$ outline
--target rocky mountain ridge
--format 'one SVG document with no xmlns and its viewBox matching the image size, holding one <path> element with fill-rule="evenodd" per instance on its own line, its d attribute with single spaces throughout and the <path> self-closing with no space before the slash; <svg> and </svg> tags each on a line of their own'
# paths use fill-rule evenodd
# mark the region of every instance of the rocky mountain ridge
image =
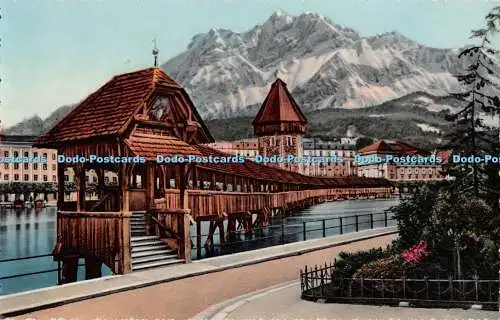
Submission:
<svg viewBox="0 0 500 320">
<path fill-rule="evenodd" d="M 392 32 L 370 37 L 362 37 L 352 29 L 337 25 L 327 18 L 310 12 L 295 16 L 276 11 L 268 20 L 245 32 L 239 33 L 224 29 L 212 29 L 208 32 L 194 36 L 186 50 L 163 65 L 164 71 L 183 85 L 193 98 L 201 114 L 207 118 L 225 118 L 239 116 L 250 116 L 254 111 L 253 106 L 262 102 L 276 76 L 284 80 L 304 111 L 334 108 L 355 108 L 372 106 L 416 92 L 426 92 L 435 96 L 447 95 L 458 86 L 453 74 L 462 70 L 456 50 L 431 48 L 420 44 L 396 32 Z"/>
</svg>

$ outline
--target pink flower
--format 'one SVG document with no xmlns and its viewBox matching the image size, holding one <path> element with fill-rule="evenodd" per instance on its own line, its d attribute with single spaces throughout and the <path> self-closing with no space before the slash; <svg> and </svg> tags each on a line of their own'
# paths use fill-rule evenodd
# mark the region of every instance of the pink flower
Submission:
<svg viewBox="0 0 500 320">
<path fill-rule="evenodd" d="M 417 264 L 421 261 L 423 257 L 428 255 L 427 247 L 427 243 L 423 240 L 416 245 L 407 250 L 402 253 L 401 252 L 401 257 L 407 262 Z"/>
</svg>

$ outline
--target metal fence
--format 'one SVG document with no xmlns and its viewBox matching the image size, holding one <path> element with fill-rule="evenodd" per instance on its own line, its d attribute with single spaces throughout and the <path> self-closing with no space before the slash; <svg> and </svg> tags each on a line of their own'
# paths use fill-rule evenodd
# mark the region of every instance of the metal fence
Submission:
<svg viewBox="0 0 500 320">
<path fill-rule="evenodd" d="M 432 279 L 428 278 L 418 279 L 405 278 L 393 279 L 343 278 L 332 264 L 323 267 L 307 268 L 300 270 L 301 293 L 302 299 L 314 301 L 321 299 L 327 302 L 386 305 L 397 305 L 401 302 L 408 302 L 411 306 L 424 307 L 458 308 L 469 307 L 476 304 L 487 310 L 499 310 L 499 292 L 500 280 L 482 280 L 477 277 L 470 279 L 454 279 L 450 277 L 446 279 Z"/>
<path fill-rule="evenodd" d="M 240 230 L 227 232 L 227 237 L 232 240 L 221 243 L 214 243 L 212 246 L 219 249 L 221 254 L 233 253 L 237 251 L 236 247 L 244 248 L 248 250 L 248 245 L 252 246 L 256 248 L 302 241 L 353 232 L 357 232 L 370 229 L 387 227 L 395 225 L 395 220 L 390 212 L 382 212 L 330 218 L 305 220 L 299 223 L 287 223 L 287 220 L 292 219 L 297 217 L 281 218 L 281 224 L 274 224 L 264 227 L 259 227 L 253 228 L 253 236 L 246 235 L 242 240 L 241 237 L 245 235 L 245 230 Z M 204 247 L 202 248 L 196 248 L 196 236 L 191 236 L 192 244 L 192 253 L 196 253 L 195 259 L 201 259 L 203 255 L 202 252 L 208 249 Z M 209 234 L 202 234 L 201 238 L 205 240 Z M 217 237 L 215 237 L 218 233 L 214 233 L 214 239 L 216 242 Z M 207 257 L 213 254 L 206 254 Z"/>
<path fill-rule="evenodd" d="M 62 268 L 61 261 L 54 261 L 54 254 L 52 253 L 37 255 L 14 258 L 4 259 L 0 260 L 0 266 L 7 264 L 25 260 L 39 260 L 46 259 L 43 264 L 48 266 L 44 269 L 28 272 L 13 273 L 5 275 L 0 275 L 0 284 L 6 280 L 25 277 L 36 275 L 51 273 L 55 274 L 54 280 L 55 284 L 59 284 L 61 281 L 61 272 Z M 94 253 L 87 250 L 80 252 L 65 252 L 65 254 L 72 254 L 84 256 Z M 101 251 L 105 251 L 116 252 L 117 247 L 113 246 L 111 247 L 95 249 Z M 79 263 L 78 268 L 85 266 L 85 263 Z M 47 259 L 51 259 L 48 262 Z M 0 291 L 0 296 L 2 293 Z"/>
</svg>

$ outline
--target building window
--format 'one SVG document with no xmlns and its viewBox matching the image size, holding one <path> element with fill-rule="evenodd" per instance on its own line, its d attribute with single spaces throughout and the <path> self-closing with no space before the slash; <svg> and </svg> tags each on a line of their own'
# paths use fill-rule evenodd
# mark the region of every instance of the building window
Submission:
<svg viewBox="0 0 500 320">
<path fill-rule="evenodd" d="M 14 179 L 15 181 L 19 181 L 19 174 L 14 174 Z"/>
<path fill-rule="evenodd" d="M 29 164 L 28 163 L 24 163 L 24 170 L 28 170 L 29 168 Z"/>
<path fill-rule="evenodd" d="M 19 163 L 14 163 L 14 170 L 20 169 L 19 168 Z"/>
<path fill-rule="evenodd" d="M 68 175 L 64 175 L 64 179 L 65 181 L 69 181 L 69 176 Z"/>
<path fill-rule="evenodd" d="M 117 183 L 118 182 L 117 177 L 113 177 L 113 183 Z"/>
<path fill-rule="evenodd" d="M 97 183 L 97 177 L 95 176 L 93 176 L 93 183 Z"/>
<path fill-rule="evenodd" d="M 35 174 L 33 177 L 34 182 L 35 181 L 38 181 L 38 175 Z"/>
<path fill-rule="evenodd" d="M 33 166 L 33 170 L 38 170 L 38 163 L 34 163 Z"/>
<path fill-rule="evenodd" d="M 4 157 L 9 157 L 9 152 L 8 151 L 4 151 Z"/>
<path fill-rule="evenodd" d="M 9 180 L 9 175 L 8 174 L 4 174 L 4 180 L 7 181 Z"/>
<path fill-rule="evenodd" d="M 18 157 L 19 155 L 18 151 L 14 151 L 14 157 Z"/>
<path fill-rule="evenodd" d="M 105 183 L 109 183 L 109 177 L 104 177 L 104 181 Z"/>
<path fill-rule="evenodd" d="M 4 169 L 8 169 L 7 170 L 9 169 L 9 164 L 7 163 L 4 164 Z"/>
<path fill-rule="evenodd" d="M 47 170 L 47 164 L 43 164 L 43 170 Z"/>
<path fill-rule="evenodd" d="M 48 157 L 47 153 L 43 153 L 43 157 L 46 159 L 48 159 Z"/>
<path fill-rule="evenodd" d="M 23 176 L 24 180 L 25 181 L 29 181 L 29 175 L 28 174 L 24 174 L 24 178 Z"/>
<path fill-rule="evenodd" d="M 48 181 L 48 179 L 47 175 L 44 175 L 43 177 L 43 181 L 46 182 Z"/>
<path fill-rule="evenodd" d="M 52 160 L 56 160 L 56 155 L 54 152 L 52 155 Z"/>
<path fill-rule="evenodd" d="M 89 182 L 89 176 L 86 176 L 85 179 L 86 182 Z"/>
<path fill-rule="evenodd" d="M 52 181 L 55 182 L 57 181 L 57 179 L 56 175 L 53 175 L 52 177 Z"/>
<path fill-rule="evenodd" d="M 56 169 L 56 164 L 52 164 L 52 170 L 55 171 Z"/>
<path fill-rule="evenodd" d="M 24 157 L 29 157 L 29 152 L 24 152 Z"/>
<path fill-rule="evenodd" d="M 33 155 L 34 157 L 38 157 L 38 152 L 34 152 Z"/>
</svg>

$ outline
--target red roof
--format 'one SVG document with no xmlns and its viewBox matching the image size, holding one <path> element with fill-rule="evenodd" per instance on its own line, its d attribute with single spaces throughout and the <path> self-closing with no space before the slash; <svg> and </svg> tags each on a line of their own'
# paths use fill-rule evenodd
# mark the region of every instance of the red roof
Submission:
<svg viewBox="0 0 500 320">
<path fill-rule="evenodd" d="M 306 124 L 307 120 L 288 90 L 285 83 L 281 79 L 277 79 L 273 84 L 269 92 L 256 117 L 252 123 L 254 126 L 261 124 L 285 122 L 297 122 L 302 124 Z"/>
<path fill-rule="evenodd" d="M 428 152 L 408 144 L 399 140 L 393 143 L 386 143 L 383 139 L 359 150 L 358 149 L 358 153 L 368 153 L 372 152 L 377 153 L 388 153 L 410 155 L 427 155 L 430 153 Z"/>
<path fill-rule="evenodd" d="M 201 155 L 201 153 L 193 146 L 175 137 L 167 135 L 169 134 L 161 129 L 141 128 L 135 128 L 131 135 L 125 140 L 125 143 L 128 147 L 133 155 L 145 157 L 147 161 L 156 161 L 157 155 L 173 156 L 178 155 L 186 156 L 191 155 Z"/>
<path fill-rule="evenodd" d="M 378 152 L 391 152 L 392 150 L 392 148 L 386 143 L 382 140 L 381 140 L 374 143 L 359 150 L 358 149 L 358 153 Z"/>
<path fill-rule="evenodd" d="M 71 112 L 38 140 L 36 145 L 40 145 L 88 138 L 99 136 L 114 136 L 122 134 L 127 128 L 135 115 L 144 107 L 150 97 L 160 90 L 171 94 L 182 95 L 185 102 L 189 104 L 209 140 L 213 140 L 209 132 L 188 96 L 182 87 L 159 68 L 149 68 L 116 76 L 86 98 Z"/>
</svg>

